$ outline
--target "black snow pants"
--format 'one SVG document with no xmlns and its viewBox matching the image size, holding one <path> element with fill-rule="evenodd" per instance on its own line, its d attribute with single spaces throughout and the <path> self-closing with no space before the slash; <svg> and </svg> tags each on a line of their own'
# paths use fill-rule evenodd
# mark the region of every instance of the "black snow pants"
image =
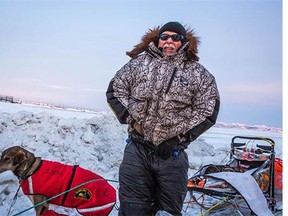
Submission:
<svg viewBox="0 0 288 216">
<path fill-rule="evenodd" d="M 182 215 L 181 212 L 184 200 L 187 192 L 188 170 L 188 157 L 185 151 L 181 151 L 178 157 L 171 157 L 165 160 L 156 155 L 148 148 L 144 145 L 131 140 L 126 146 L 123 160 L 120 166 L 119 175 L 119 197 L 120 203 L 119 216 L 150 216 L 155 215 L 158 210 L 163 210 L 173 215 Z"/>
</svg>

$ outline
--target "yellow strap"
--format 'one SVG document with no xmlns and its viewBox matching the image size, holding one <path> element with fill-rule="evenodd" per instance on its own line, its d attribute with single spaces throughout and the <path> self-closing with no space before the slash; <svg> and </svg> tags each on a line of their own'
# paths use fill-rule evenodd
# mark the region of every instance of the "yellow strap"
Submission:
<svg viewBox="0 0 288 216">
<path fill-rule="evenodd" d="M 201 216 L 205 215 L 207 213 L 217 206 L 221 204 L 222 202 L 227 201 L 229 197 L 228 196 L 226 197 L 220 201 L 210 208 L 201 214 L 199 215 Z"/>
<path fill-rule="evenodd" d="M 264 140 L 269 143 L 273 146 L 275 146 L 275 143 L 268 139 L 264 137 L 258 137 L 263 140 Z"/>
</svg>

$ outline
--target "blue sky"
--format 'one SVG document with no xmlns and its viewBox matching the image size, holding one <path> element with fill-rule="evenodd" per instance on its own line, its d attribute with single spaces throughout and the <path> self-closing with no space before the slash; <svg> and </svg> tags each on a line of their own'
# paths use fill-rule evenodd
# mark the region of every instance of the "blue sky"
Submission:
<svg viewBox="0 0 288 216">
<path fill-rule="evenodd" d="M 25 100 L 46 102 L 105 110 L 109 110 L 106 100 L 105 94 L 109 81 L 114 75 L 129 59 L 124 53 L 135 46 L 147 30 L 170 21 L 177 21 L 194 29 L 201 42 L 199 49 L 200 63 L 204 65 L 216 78 L 221 97 L 221 106 L 218 121 L 225 122 L 235 122 L 253 125 L 264 125 L 282 128 L 282 0 L 213 0 L 183 1 L 179 0 L 171 1 L 150 0 L 146 1 L 78 0 L 28 0 L 0 0 L 0 95 L 10 95 Z"/>
</svg>

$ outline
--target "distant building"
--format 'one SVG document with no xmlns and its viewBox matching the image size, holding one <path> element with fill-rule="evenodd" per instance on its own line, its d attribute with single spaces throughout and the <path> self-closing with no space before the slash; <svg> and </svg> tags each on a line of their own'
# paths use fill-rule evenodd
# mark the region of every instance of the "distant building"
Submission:
<svg viewBox="0 0 288 216">
<path fill-rule="evenodd" d="M 14 96 L 6 96 L 0 95 L 0 101 L 5 102 L 15 103 L 19 103 L 20 102 L 18 98 L 16 101 L 16 99 L 12 97 Z"/>
</svg>

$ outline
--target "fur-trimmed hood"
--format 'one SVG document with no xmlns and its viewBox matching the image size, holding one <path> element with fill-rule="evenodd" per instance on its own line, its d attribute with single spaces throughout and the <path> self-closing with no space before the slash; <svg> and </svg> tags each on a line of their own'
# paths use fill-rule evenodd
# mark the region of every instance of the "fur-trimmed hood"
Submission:
<svg viewBox="0 0 288 216">
<path fill-rule="evenodd" d="M 157 27 L 153 29 L 149 29 L 147 33 L 143 36 L 141 42 L 135 46 L 134 47 L 131 51 L 127 51 L 126 54 L 132 58 L 136 57 L 141 53 L 147 50 L 149 43 L 153 42 L 157 46 L 158 44 L 160 27 Z M 187 45 L 186 46 L 185 50 L 187 58 L 198 62 L 199 58 L 197 55 L 198 53 L 198 46 L 200 42 L 198 37 L 195 36 L 194 31 L 194 30 L 187 29 L 186 32 L 186 43 L 183 43 L 183 45 Z"/>
</svg>

